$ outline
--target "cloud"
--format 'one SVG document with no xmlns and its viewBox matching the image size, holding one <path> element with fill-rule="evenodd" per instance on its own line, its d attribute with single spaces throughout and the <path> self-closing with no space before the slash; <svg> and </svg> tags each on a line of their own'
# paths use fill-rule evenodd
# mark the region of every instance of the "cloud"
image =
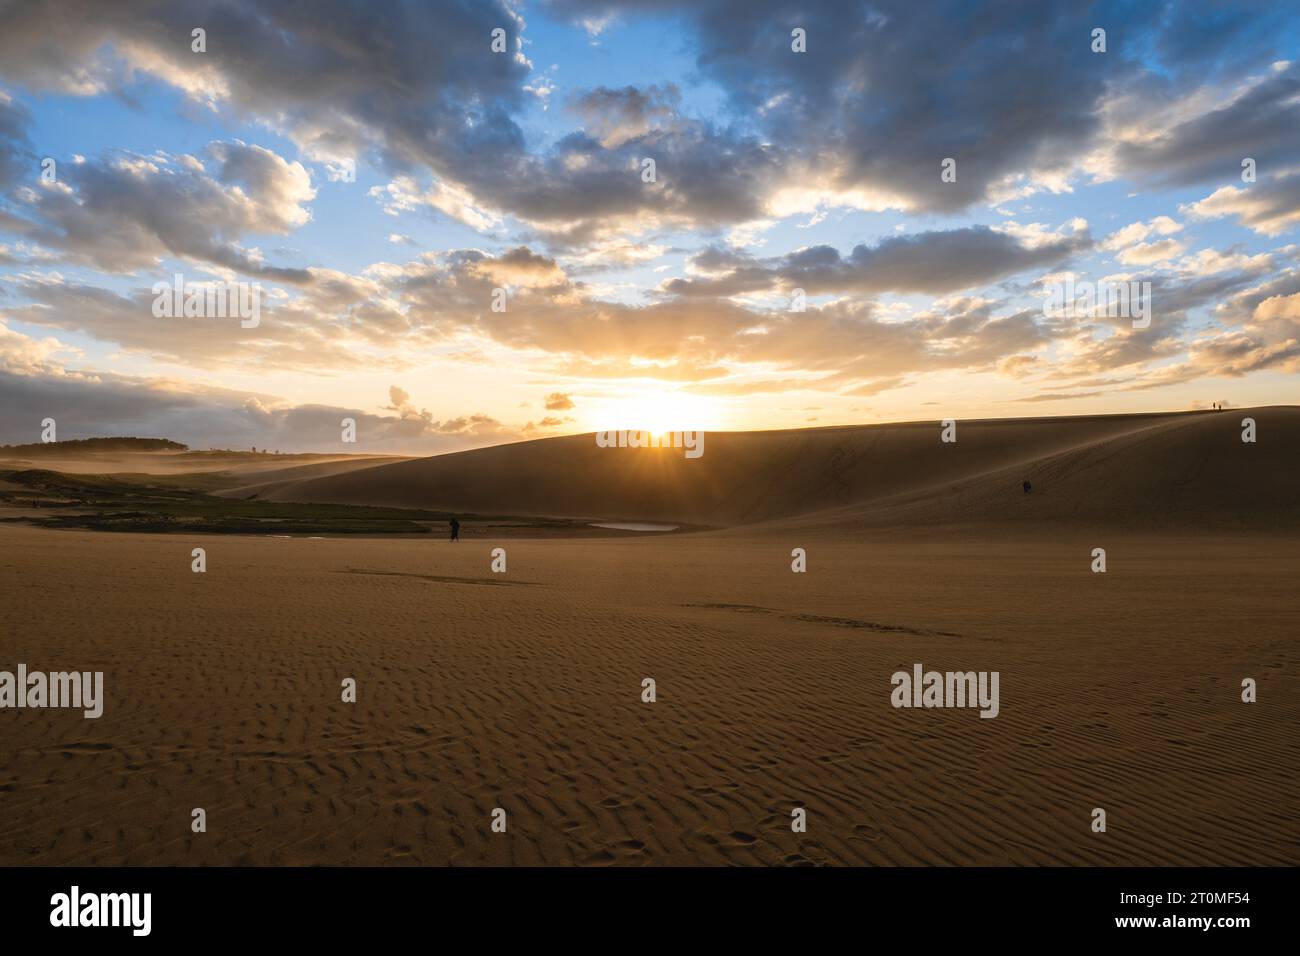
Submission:
<svg viewBox="0 0 1300 956">
<path fill-rule="evenodd" d="M 677 105 L 680 101 L 680 92 L 675 85 L 670 84 L 664 87 L 650 86 L 643 90 L 632 86 L 616 89 L 598 87 L 575 96 L 569 105 L 569 109 L 583 120 L 585 129 L 605 148 L 616 148 L 631 140 L 642 138 L 653 130 L 675 122 Z"/>
<path fill-rule="evenodd" d="M 397 216 L 407 212 L 419 211 L 426 207 L 441 212 L 450 218 L 480 232 L 488 232 L 500 226 L 501 218 L 497 213 L 479 204 L 468 190 L 461 186 L 441 181 L 422 187 L 413 176 L 399 176 L 383 186 L 372 187 L 367 194 L 379 201 L 387 214 Z"/>
<path fill-rule="evenodd" d="M 1181 231 L 1184 226 L 1168 216 L 1158 216 L 1147 222 L 1134 222 L 1111 234 L 1100 244 L 1101 248 L 1114 253 L 1116 260 L 1125 265 L 1153 265 L 1169 261 L 1186 251 L 1186 245 L 1180 241 L 1169 237 Z"/>
<path fill-rule="evenodd" d="M 1257 244 L 1196 249 L 1197 237 L 1169 214 L 1131 223 L 1095 242 L 1082 218 L 1055 228 L 1026 219 L 1020 200 L 1123 178 L 1144 191 L 1195 186 L 1188 221 L 1233 220 L 1263 236 L 1283 235 L 1298 222 L 1300 71 L 1278 53 L 1280 13 L 1171 3 L 1139 15 L 1127 6 L 1018 3 L 988 9 L 942 0 L 919 18 L 912 3 L 750 0 L 555 0 L 547 9 L 613 44 L 615 23 L 654 16 L 695 62 L 676 79 L 616 86 L 600 71 L 585 89 L 564 84 L 564 112 L 540 110 L 561 100 L 558 68 L 534 69 L 519 3 L 503 0 L 380 5 L 334 0 L 308 6 L 236 0 L 65 0 L 56 31 L 41 4 L 10 4 L 0 42 L 0 75 L 19 93 L 111 97 L 156 106 L 159 83 L 185 96 L 181 114 L 276 137 L 274 151 L 239 139 L 110 154 L 60 162 L 58 182 L 40 183 L 28 109 L 0 93 L 0 263 L 0 314 L 47 337 L 11 344 L 14 369 L 39 367 L 85 336 L 129 354 L 206 371 L 224 367 L 335 372 L 365 367 L 406 382 L 415 362 L 514 362 L 556 389 L 532 431 L 564 423 L 552 399 L 590 393 L 585 382 L 651 379 L 721 396 L 810 390 L 863 396 L 903 387 L 929 372 L 988 370 L 1053 394 L 1091 390 L 1073 380 L 1119 369 L 1132 387 L 1158 387 L 1181 376 L 1289 366 L 1290 297 L 1300 292 L 1293 247 L 1260 252 Z M 391 217 L 426 216 L 453 237 L 421 252 L 404 223 L 380 230 L 394 259 L 354 271 L 267 261 L 255 240 L 302 231 L 312 218 L 316 184 L 354 159 L 372 165 L 370 197 Z M 1101 317 L 1047 318 L 1033 308 L 1035 272 L 1101 261 L 1154 276 L 1157 315 L 1143 335 Z M 257 278 L 266 293 L 261 327 L 153 318 L 148 288 L 168 258 L 203 276 Z M 519 434 L 479 410 L 426 410 L 395 385 L 381 419 L 425 435 Z M 954 215 L 996 201 L 1001 223 L 939 228 L 914 219 L 878 224 L 847 209 Z M 286 406 L 261 396 L 239 414 L 271 422 Z M 1088 50 L 1094 25 L 1114 23 L 1104 57 Z M 685 273 L 648 290 L 651 260 L 670 256 L 658 268 Z M 905 233 L 850 246 L 818 239 L 885 232 Z M 788 295 L 797 288 L 823 301 L 790 314 Z M 487 39 L 495 26 L 508 30 L 509 52 L 492 54 Z M 1239 184 L 1241 157 L 1258 160 L 1259 183 Z M 189 52 L 192 25 L 208 30 L 208 54 Z M 790 26 L 807 29 L 809 53 L 790 51 Z M 286 245 L 314 249 L 331 222 Z M 939 161 L 957 159 L 957 182 L 940 181 Z M 643 160 L 655 160 L 656 181 L 642 181 Z M 494 310 L 493 291 L 508 290 L 506 310 Z"/>
<path fill-rule="evenodd" d="M 333 168 L 350 159 L 368 158 L 390 177 L 375 193 L 393 214 L 429 207 L 481 231 L 501 229 L 510 216 L 557 251 L 669 228 L 717 229 L 840 207 L 949 213 L 1042 190 L 1065 191 L 1088 167 L 1167 186 L 1222 177 L 1227 156 L 1254 155 L 1263 166 L 1297 155 L 1296 70 L 1288 65 L 1243 80 L 1243 70 L 1264 68 L 1282 15 L 1263 10 L 1236 11 L 1227 19 L 1167 9 L 1141 19 L 1118 7 L 1028 3 L 988 9 L 946 0 L 920 18 L 907 0 L 809 0 L 794 14 L 782 0 L 718 0 L 615 3 L 611 0 L 557 0 L 549 11 L 597 33 L 616 18 L 656 14 L 686 29 L 699 76 L 719 92 L 725 104 L 709 122 L 684 114 L 680 90 L 672 83 L 576 90 L 567 106 L 581 127 L 533 149 L 519 117 L 555 84 L 524 55 L 526 23 L 508 0 L 373 5 L 357 0 L 324 0 L 309 7 L 238 0 L 129 0 L 115 4 L 64 0 L 59 30 L 51 32 L 41 4 L 11 6 L 0 42 L 0 75 L 35 91 L 129 95 L 141 75 L 170 84 L 195 102 L 281 131 L 310 158 Z M 1134 88 L 1168 105 L 1158 129 L 1145 128 L 1122 92 Z M 1092 27 L 1104 20 L 1126 24 L 1125 42 L 1098 56 L 1088 46 Z M 794 16 L 810 38 L 808 54 L 791 52 L 786 21 Z M 208 53 L 191 53 L 188 32 L 198 22 L 208 31 Z M 493 55 L 486 40 L 495 27 L 507 29 L 509 51 Z M 1210 82 L 1234 86 L 1235 95 L 1212 97 L 1197 91 Z M 957 160 L 957 181 L 940 181 L 940 160 Z M 640 162 L 655 159 L 657 182 L 641 181 Z M 1212 51 L 1209 65 L 1189 60 L 1191 50 Z"/>
<path fill-rule="evenodd" d="M 1232 216 L 1241 224 L 1262 235 L 1273 237 L 1289 231 L 1300 225 L 1300 172 L 1291 172 L 1246 186 L 1223 186 L 1207 197 L 1184 207 L 1188 214 L 1199 219 L 1211 219 Z"/>
<path fill-rule="evenodd" d="M 691 26 L 699 69 L 725 92 L 734 115 L 758 118 L 766 141 L 793 144 L 794 161 L 785 163 L 784 185 L 803 188 L 802 209 L 812 211 L 818 199 L 865 208 L 952 212 L 986 199 L 1010 177 L 1027 172 L 1031 182 L 1057 181 L 1100 127 L 1096 109 L 1108 83 L 1132 71 L 1121 52 L 1096 57 L 1087 46 L 1095 15 L 1068 5 L 1019 4 L 993 9 L 954 2 L 938 4 L 923 18 L 902 0 L 855 4 L 818 0 L 792 8 L 778 0 L 722 0 L 704 3 L 632 4 L 559 0 L 550 8 L 574 21 L 647 12 L 680 14 Z M 794 25 L 807 30 L 808 54 L 795 54 L 790 50 L 789 29 Z M 955 157 L 959 174 L 955 183 L 940 182 L 940 161 Z M 943 64 L 943 69 L 917 69 L 924 63 Z"/>
<path fill-rule="evenodd" d="M 536 422 L 530 421 L 523 427 L 522 432 L 527 435 L 531 435 L 540 432 L 556 429 L 572 422 L 573 418 L 560 418 L 552 416 L 547 416 Z"/>
<path fill-rule="evenodd" d="M 1300 371 L 1300 292 L 1283 295 L 1273 295 L 1259 301 L 1250 317 L 1238 328 L 1233 328 L 1190 342 L 1187 368 L 1198 374 L 1229 377 L 1238 377 L 1255 372 L 1270 371 L 1294 374 Z"/>
<path fill-rule="evenodd" d="M 1086 391 L 1069 393 L 1064 392 L 1050 393 L 1041 393 L 1031 396 L 1018 399 L 1015 401 L 1026 403 L 1051 402 L 1056 401 L 1085 399 L 1107 394 L 1101 391 Z"/>
<path fill-rule="evenodd" d="M 0 443 L 15 444 L 39 441 L 40 423 L 46 416 L 56 419 L 61 439 L 129 435 L 166 437 L 200 448 L 269 448 L 278 450 L 346 453 L 373 452 L 436 454 L 527 437 L 524 429 L 513 429 L 480 412 L 438 420 L 424 415 L 379 415 L 355 408 L 316 404 L 292 404 L 271 396 L 181 383 L 167 379 L 65 369 L 50 360 L 59 347 L 56 342 L 34 342 L 0 325 L 0 403 L 7 411 L 0 423 Z M 343 418 L 353 418 L 357 424 L 357 444 L 341 443 Z"/>
<path fill-rule="evenodd" d="M 910 319 L 879 313 L 870 301 L 839 301 L 801 313 L 753 308 L 707 294 L 671 296 L 642 305 L 600 300 L 546 257 L 522 247 L 495 257 L 473 249 L 426 255 L 405 264 L 371 268 L 368 273 L 382 284 L 384 298 L 400 305 L 409 334 L 449 336 L 468 334 L 510 349 L 537 371 L 576 378 L 646 378 L 687 383 L 721 392 L 744 393 L 742 370 L 757 368 L 797 373 L 788 380 L 800 386 L 839 391 L 934 369 L 991 367 L 1008 355 L 1032 352 L 1066 333 L 1044 321 L 1039 310 L 1002 311 L 998 301 L 958 297 Z M 988 238 L 1000 248 L 1020 249 L 1013 261 L 1054 256 L 1084 239 L 1075 234 L 1028 249 L 1016 239 L 989 231 Z M 503 313 L 490 309 L 493 284 L 506 275 L 517 281 Z M 728 250 L 713 250 L 703 264 L 725 272 L 749 261 Z M 955 260 L 934 252 L 931 264 L 935 270 L 964 268 Z M 887 269 L 906 271 L 906 266 L 887 257 Z M 837 255 L 824 257 L 833 266 L 848 263 Z M 935 278 L 933 284 L 945 287 L 956 283 Z"/>
<path fill-rule="evenodd" d="M 193 157 L 120 155 L 102 160 L 59 164 L 57 181 L 19 189 L 18 202 L 27 235 L 70 262 L 88 265 L 107 272 L 130 273 L 157 267 L 164 257 L 172 256 L 251 275 L 300 282 L 307 279 L 305 271 L 268 266 L 256 251 L 243 247 L 239 240 L 250 234 L 286 234 L 310 220 L 307 204 L 315 195 L 305 168 L 262 147 L 235 141 L 211 143 L 206 153 L 216 168 L 212 175 Z"/>
<path fill-rule="evenodd" d="M 1147 243 L 1139 243 L 1119 251 L 1115 257 L 1120 263 L 1128 265 L 1151 265 L 1166 262 L 1182 254 L 1186 249 L 1185 244 L 1175 239 L 1166 239 Z"/>
<path fill-rule="evenodd" d="M 556 288 L 567 283 L 566 277 L 554 259 L 534 253 L 526 247 L 520 246 L 511 249 L 497 256 L 467 260 L 468 271 L 496 284 L 540 288 Z"/>
<path fill-rule="evenodd" d="M 31 115 L 25 108 L 4 91 L 0 89 L 0 193 L 22 177 L 23 168 L 27 168 L 31 178 L 36 179 L 35 158 L 32 154 L 27 132 L 31 123 Z"/>
<path fill-rule="evenodd" d="M 1121 250 L 1138 244 L 1154 236 L 1169 236 L 1182 230 L 1183 225 L 1167 216 L 1158 216 L 1147 222 L 1135 222 L 1109 235 L 1102 243 L 1102 248 L 1109 250 Z"/>
<path fill-rule="evenodd" d="M 749 394 L 783 388 L 868 395 L 896 387 L 908 377 L 952 369 L 991 370 L 1010 377 L 1079 376 L 1169 360 L 1189 347 L 1183 335 L 1190 310 L 1231 304 L 1234 315 L 1247 316 L 1266 298 L 1300 292 L 1300 281 L 1271 276 L 1299 253 L 1250 256 L 1228 253 L 1180 260 L 1152 280 L 1155 308 L 1150 329 L 1140 332 L 1107 317 L 1057 318 L 1017 305 L 1018 291 L 1001 282 L 984 296 L 966 292 L 1027 268 L 1045 267 L 1093 244 L 1082 222 L 1060 230 L 1016 226 L 1015 234 L 978 227 L 897 237 L 844 254 L 823 246 L 761 261 L 732 249 L 709 248 L 691 260 L 692 279 L 667 284 L 670 293 L 643 304 L 604 300 L 549 257 L 522 245 L 495 255 L 474 248 L 422 254 L 404 263 L 376 263 L 357 275 L 312 268 L 307 282 L 290 293 L 272 287 L 260 327 L 244 331 L 236 321 L 155 319 L 147 289 L 119 292 L 71 281 L 53 273 L 21 273 L 0 283 L 0 314 L 31 325 L 83 334 L 168 361 L 204 367 L 334 370 L 386 368 L 401 375 L 417 357 L 454 343 L 453 360 L 501 362 L 501 348 L 535 374 L 568 378 L 673 382 L 716 394 Z M 386 410 L 437 432 L 495 433 L 500 423 L 466 416 L 438 418 L 395 385 Z M 796 314 L 784 300 L 767 309 L 751 299 L 755 291 L 796 287 L 845 296 Z M 896 289 L 940 296 L 927 308 L 897 303 L 885 306 L 862 296 Z M 547 411 L 565 411 L 572 394 L 567 389 L 546 395 Z M 494 289 L 509 289 L 504 312 L 493 309 Z"/>
<path fill-rule="evenodd" d="M 26 272 L 0 277 L 0 316 L 40 327 L 86 335 L 134 353 L 195 368 L 211 368 L 229 364 L 285 370 L 357 369 L 377 362 L 377 354 L 361 346 L 384 346 L 394 351 L 386 360 L 391 367 L 403 367 L 410 361 L 401 355 L 404 340 L 423 334 L 411 331 L 379 283 L 329 270 L 307 270 L 308 284 L 293 296 L 274 287 L 261 289 L 261 316 L 258 326 L 245 329 L 238 317 L 155 316 L 153 307 L 155 297 L 151 287 L 134 287 L 123 292 L 77 281 L 56 272 Z"/>
<path fill-rule="evenodd" d="M 448 3 L 375 6 L 362 0 L 327 0 L 308 6 L 257 3 L 252 0 L 127 0 L 107 5 L 91 0 L 68 0 L 60 7 L 59 30 L 50 31 L 48 9 L 40 3 L 10 5 L 0 43 L 0 69 L 6 77 L 34 89 L 83 95 L 126 91 L 139 73 L 176 86 L 197 101 L 225 106 L 237 113 L 272 120 L 313 158 L 338 160 L 364 154 L 373 145 L 390 165 L 466 166 L 495 157 L 502 145 L 514 146 L 521 133 L 509 117 L 525 97 L 521 88 L 531 68 L 518 49 L 523 22 L 508 4 L 491 0 L 454 0 Z M 499 26 L 509 32 L 512 50 L 501 55 L 489 52 L 490 31 Z M 207 31 L 207 53 L 198 56 L 190 50 L 190 30 L 198 23 Z"/>
<path fill-rule="evenodd" d="M 807 294 L 909 292 L 944 294 L 980 286 L 1027 269 L 1055 265 L 1092 246 L 1086 227 L 1035 244 L 983 226 L 884 238 L 874 246 L 858 245 L 846 257 L 830 246 L 813 246 L 773 259 L 755 259 L 737 251 L 711 248 L 693 257 L 691 264 L 698 277 L 668 280 L 659 287 L 666 294 L 678 296 L 726 296 L 765 290 L 803 288 Z"/>
<path fill-rule="evenodd" d="M 1225 103 L 1217 91 L 1198 84 L 1169 85 L 1168 80 L 1151 79 L 1128 91 L 1128 100 L 1115 105 L 1108 137 L 1116 170 L 1134 179 L 1145 188 L 1173 188 L 1240 177 L 1243 157 L 1254 158 L 1261 173 L 1292 167 L 1300 150 L 1300 66 L 1287 64 L 1231 86 Z"/>
</svg>

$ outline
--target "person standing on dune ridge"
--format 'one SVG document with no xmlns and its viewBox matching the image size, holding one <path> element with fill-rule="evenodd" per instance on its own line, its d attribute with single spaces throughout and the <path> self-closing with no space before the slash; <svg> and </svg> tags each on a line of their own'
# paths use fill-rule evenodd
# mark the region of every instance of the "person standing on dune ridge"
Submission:
<svg viewBox="0 0 1300 956">
<path fill-rule="evenodd" d="M 460 525 L 459 521 L 453 517 L 449 522 L 451 531 L 450 532 L 450 540 L 454 542 L 459 542 Z"/>
</svg>

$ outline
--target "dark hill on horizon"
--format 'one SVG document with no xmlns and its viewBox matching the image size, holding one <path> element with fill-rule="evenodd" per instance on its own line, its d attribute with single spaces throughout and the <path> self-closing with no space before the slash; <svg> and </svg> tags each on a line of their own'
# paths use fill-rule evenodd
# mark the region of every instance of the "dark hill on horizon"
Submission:
<svg viewBox="0 0 1300 956">
<path fill-rule="evenodd" d="M 686 460 L 681 449 L 599 448 L 592 433 L 490 447 L 265 486 L 250 485 L 224 492 L 233 496 L 263 495 L 270 500 L 414 508 L 461 513 L 672 522 L 719 527 L 786 521 L 798 526 L 913 527 L 991 523 L 1080 523 L 1139 528 L 1300 530 L 1300 497 L 1293 488 L 1300 451 L 1300 407 L 1274 406 L 1230 411 L 958 421 L 957 443 L 941 443 L 939 421 L 769 431 L 706 433 L 702 458 Z M 1257 420 L 1258 441 L 1241 442 L 1241 419 Z M 1031 495 L 1020 491 L 1024 478 L 1034 483 Z"/>
<path fill-rule="evenodd" d="M 94 452 L 130 452 L 189 451 L 189 446 L 172 440 L 159 438 L 113 437 L 92 438 L 10 445 L 0 445 L 0 457 L 13 454 L 32 455 L 77 455 Z"/>
</svg>

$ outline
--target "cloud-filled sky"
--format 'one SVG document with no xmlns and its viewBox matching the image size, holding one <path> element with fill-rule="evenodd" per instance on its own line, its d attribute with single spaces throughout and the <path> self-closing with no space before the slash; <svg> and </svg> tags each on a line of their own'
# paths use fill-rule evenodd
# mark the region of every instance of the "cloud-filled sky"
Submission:
<svg viewBox="0 0 1300 956">
<path fill-rule="evenodd" d="M 122 434 L 168 437 L 196 446 L 426 453 L 603 428 L 751 429 L 897 420 L 1098 413 L 1295 402 L 1300 350 L 1300 13 L 1281 3 L 886 2 L 739 0 L 460 0 L 291 4 L 250 0 L 0 2 L 0 442 L 39 441 L 42 418 L 55 417 L 61 438 Z M 168 315 L 156 302 L 177 275 L 191 288 L 228 283 L 258 297 L 259 317 Z M 1081 303 L 1044 308 L 1061 289 L 1150 288 L 1148 322 Z M 340 448 L 341 418 L 356 419 L 358 445 Z"/>
</svg>

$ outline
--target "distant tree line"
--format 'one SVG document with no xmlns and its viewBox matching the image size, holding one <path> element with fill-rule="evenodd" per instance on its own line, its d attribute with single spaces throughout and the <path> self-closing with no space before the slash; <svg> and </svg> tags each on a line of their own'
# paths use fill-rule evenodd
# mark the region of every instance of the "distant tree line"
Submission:
<svg viewBox="0 0 1300 956">
<path fill-rule="evenodd" d="M 45 443 L 37 443 L 0 446 L 0 451 L 8 452 L 65 454 L 70 452 L 137 451 L 189 451 L 189 446 L 171 440 L 156 438 L 116 437 L 77 439 Z"/>
</svg>

